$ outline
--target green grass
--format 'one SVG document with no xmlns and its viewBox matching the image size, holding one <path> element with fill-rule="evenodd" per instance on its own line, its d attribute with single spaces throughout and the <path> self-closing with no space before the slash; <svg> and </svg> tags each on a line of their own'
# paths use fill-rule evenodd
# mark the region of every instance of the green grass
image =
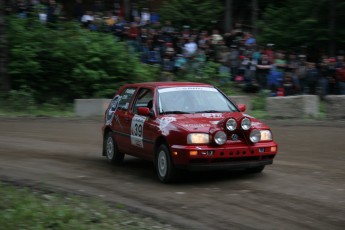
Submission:
<svg viewBox="0 0 345 230">
<path fill-rule="evenodd" d="M 44 193 L 44 192 L 6 184 L 0 182 L 0 229 L 12 230 L 21 229 L 31 230 L 50 229 L 66 229 L 70 230 L 87 229 L 97 230 L 98 229 L 134 229 L 151 229 L 155 228 L 162 229 L 173 229 L 171 226 L 162 224 L 150 218 L 131 213 L 121 208 L 121 204 L 114 207 L 112 207 L 103 201 L 92 198 L 76 196 L 68 196 L 56 193 Z"/>
</svg>

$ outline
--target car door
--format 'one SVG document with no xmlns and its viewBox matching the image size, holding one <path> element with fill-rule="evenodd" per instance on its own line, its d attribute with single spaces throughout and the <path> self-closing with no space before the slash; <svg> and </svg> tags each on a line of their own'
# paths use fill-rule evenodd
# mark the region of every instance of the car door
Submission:
<svg viewBox="0 0 345 230">
<path fill-rule="evenodd" d="M 119 95 L 119 99 L 117 108 L 115 112 L 114 117 L 112 121 L 112 129 L 114 132 L 117 145 L 118 145 L 119 151 L 127 154 L 131 154 L 131 141 L 130 137 L 131 127 L 131 121 L 133 116 L 130 110 L 130 105 L 138 88 L 134 87 L 126 87 Z"/>
<path fill-rule="evenodd" d="M 133 116 L 131 123 L 131 147 L 133 152 L 137 155 L 148 159 L 152 159 L 153 154 L 154 142 L 154 125 L 151 117 L 138 115 L 137 111 L 139 107 L 149 107 L 153 112 L 154 98 L 154 92 L 152 88 L 144 87 L 139 89 L 133 102 L 131 110 Z"/>
</svg>

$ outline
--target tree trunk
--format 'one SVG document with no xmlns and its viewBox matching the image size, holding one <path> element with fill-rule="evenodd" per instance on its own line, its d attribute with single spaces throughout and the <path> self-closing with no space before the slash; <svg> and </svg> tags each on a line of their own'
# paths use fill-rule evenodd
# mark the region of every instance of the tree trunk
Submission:
<svg viewBox="0 0 345 230">
<path fill-rule="evenodd" d="M 225 2 L 225 6 L 224 23 L 224 32 L 231 32 L 232 30 L 232 16 L 233 18 L 232 9 L 232 0 L 226 0 Z"/>
<path fill-rule="evenodd" d="M 257 29 L 258 12 L 258 0 L 252 0 L 252 35 L 253 33 L 254 37 L 256 37 L 258 32 Z"/>
<path fill-rule="evenodd" d="M 0 87 L 1 91 L 5 91 L 6 92 L 10 90 L 10 82 L 8 77 L 7 68 L 7 43 L 6 32 L 5 11 L 5 5 L 4 0 L 0 0 Z"/>
<path fill-rule="evenodd" d="M 329 53 L 332 57 L 333 56 L 335 55 L 336 45 L 335 37 L 336 27 L 336 0 L 330 0 L 329 9 Z"/>
</svg>

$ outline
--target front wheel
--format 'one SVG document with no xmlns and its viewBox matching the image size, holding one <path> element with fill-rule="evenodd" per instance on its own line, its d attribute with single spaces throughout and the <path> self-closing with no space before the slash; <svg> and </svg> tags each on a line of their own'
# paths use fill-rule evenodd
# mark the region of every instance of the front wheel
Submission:
<svg viewBox="0 0 345 230">
<path fill-rule="evenodd" d="M 169 150 L 167 146 L 163 144 L 158 148 L 155 159 L 155 167 L 157 175 L 160 181 L 164 183 L 168 183 L 172 181 L 175 178 L 176 170 L 173 165 Z"/>
<path fill-rule="evenodd" d="M 122 163 L 124 158 L 124 154 L 119 152 L 115 141 L 111 132 L 108 132 L 104 140 L 105 152 L 106 157 L 109 162 L 113 164 L 118 164 Z"/>
</svg>

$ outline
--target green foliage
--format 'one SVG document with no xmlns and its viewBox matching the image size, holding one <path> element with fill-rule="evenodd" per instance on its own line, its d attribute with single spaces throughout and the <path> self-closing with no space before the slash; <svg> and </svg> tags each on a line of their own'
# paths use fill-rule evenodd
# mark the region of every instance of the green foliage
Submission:
<svg viewBox="0 0 345 230">
<path fill-rule="evenodd" d="M 48 102 L 53 98 L 57 98 L 64 102 L 70 102 L 76 98 L 103 97 L 111 97 L 123 83 L 150 81 L 155 80 L 158 75 L 158 69 L 154 67 L 145 65 L 140 62 L 137 56 L 128 52 L 126 43 L 117 41 L 112 35 L 103 33 L 91 32 L 81 28 L 77 23 L 71 22 L 65 22 L 58 24 L 52 29 L 37 21 L 24 20 L 13 18 L 9 18 L 8 34 L 9 48 L 9 74 L 12 81 L 13 90 L 20 89 L 23 85 L 34 92 L 34 99 L 40 103 Z"/>
<path fill-rule="evenodd" d="M 0 95 L 0 116 L 62 116 L 73 116 L 73 108 L 72 104 L 68 103 L 62 102 L 60 98 L 49 98 L 49 102 L 37 104 L 35 100 L 35 92 L 25 84 L 18 89 L 13 89 L 8 92 L 2 92 Z"/>
<path fill-rule="evenodd" d="M 213 21 L 218 20 L 222 13 L 223 9 L 223 3 L 218 0 L 205 0 L 201 1 L 197 0 L 172 0 L 170 1 L 165 1 L 165 2 L 160 9 L 159 12 L 162 18 L 162 21 L 169 20 L 173 22 L 175 26 L 180 27 L 184 25 L 188 25 L 195 29 L 208 29 L 212 25 Z"/>
<path fill-rule="evenodd" d="M 252 108 L 253 110 L 264 111 L 266 110 L 266 100 L 269 95 L 269 91 L 262 90 L 264 91 L 261 91 L 253 97 L 251 101 L 252 103 Z"/>
<path fill-rule="evenodd" d="M 14 111 L 18 110 L 25 111 L 29 112 L 35 109 L 34 91 L 26 86 L 24 84 L 20 89 L 16 90 L 12 90 L 8 92 L 7 99 L 6 107 L 10 110 Z"/>
<path fill-rule="evenodd" d="M 289 49 L 293 47 L 308 46 L 310 50 L 315 49 L 319 50 L 321 47 L 326 48 L 329 42 L 332 38 L 330 35 L 330 13 L 332 0 L 322 0 L 318 1 L 310 0 L 300 0 L 302 1 L 287 0 L 286 2 L 278 7 L 272 5 L 264 11 L 262 20 L 258 22 L 261 32 L 259 38 L 259 43 L 274 43 L 278 48 Z M 336 42 L 344 44 L 345 38 L 345 28 L 338 25 L 345 23 L 344 17 L 339 13 L 345 10 L 345 5 L 338 1 L 338 5 L 334 5 L 336 10 L 334 16 L 338 26 L 335 31 Z"/>
</svg>

